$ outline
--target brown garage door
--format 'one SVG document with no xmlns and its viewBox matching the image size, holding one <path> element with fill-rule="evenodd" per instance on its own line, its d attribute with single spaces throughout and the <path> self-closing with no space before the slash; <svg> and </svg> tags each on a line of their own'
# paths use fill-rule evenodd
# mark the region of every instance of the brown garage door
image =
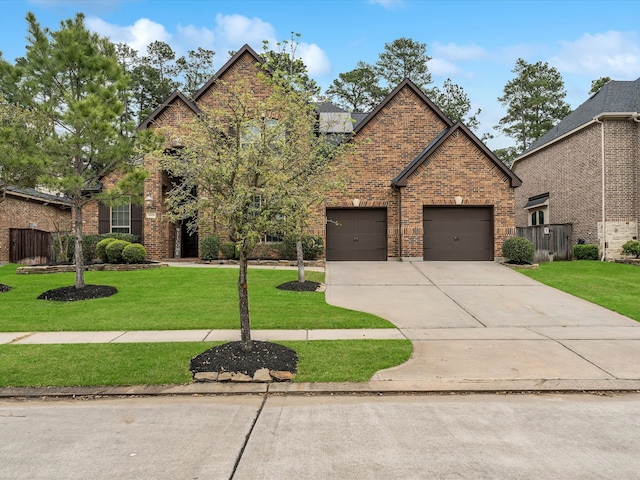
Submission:
<svg viewBox="0 0 640 480">
<path fill-rule="evenodd" d="M 424 232 L 423 255 L 424 260 L 439 261 L 478 261 L 493 260 L 493 209 L 485 207 L 425 207 L 423 219 Z"/>
<path fill-rule="evenodd" d="M 327 209 L 326 252 L 326 260 L 331 261 L 387 261 L 387 238 L 386 209 Z"/>
</svg>

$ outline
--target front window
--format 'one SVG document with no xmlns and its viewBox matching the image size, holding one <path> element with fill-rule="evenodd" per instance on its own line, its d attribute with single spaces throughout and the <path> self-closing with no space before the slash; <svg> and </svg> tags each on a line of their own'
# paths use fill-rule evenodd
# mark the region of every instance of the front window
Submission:
<svg viewBox="0 0 640 480">
<path fill-rule="evenodd" d="M 131 207 L 129 203 L 125 205 L 117 206 L 111 208 L 111 233 L 131 233 Z"/>
</svg>

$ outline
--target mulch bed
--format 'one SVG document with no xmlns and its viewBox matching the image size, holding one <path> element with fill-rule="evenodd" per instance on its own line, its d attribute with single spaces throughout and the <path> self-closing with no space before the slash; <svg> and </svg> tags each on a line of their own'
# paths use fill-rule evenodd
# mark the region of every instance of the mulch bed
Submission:
<svg viewBox="0 0 640 480">
<path fill-rule="evenodd" d="M 117 289 L 115 287 L 102 285 L 87 285 L 81 289 L 76 289 L 75 286 L 62 287 L 46 291 L 36 298 L 40 299 L 55 301 L 75 301 L 86 300 L 109 297 L 117 293 Z"/>
<path fill-rule="evenodd" d="M 1 284 L 0 282 L 0 293 L 2 293 L 7 292 L 11 290 L 11 287 L 5 284 Z"/>
<path fill-rule="evenodd" d="M 321 284 L 317 282 L 310 281 L 306 281 L 302 283 L 297 281 L 292 281 L 279 285 L 277 288 L 282 290 L 295 291 L 313 292 L 317 290 Z"/>
<path fill-rule="evenodd" d="M 250 352 L 243 352 L 240 341 L 227 343 L 210 349 L 191 359 L 190 369 L 193 375 L 200 372 L 221 372 L 243 373 L 252 377 L 257 370 L 264 368 L 279 371 L 288 371 L 295 374 L 297 370 L 298 355 L 295 351 L 285 346 L 269 342 L 252 341 L 253 347 Z"/>
</svg>

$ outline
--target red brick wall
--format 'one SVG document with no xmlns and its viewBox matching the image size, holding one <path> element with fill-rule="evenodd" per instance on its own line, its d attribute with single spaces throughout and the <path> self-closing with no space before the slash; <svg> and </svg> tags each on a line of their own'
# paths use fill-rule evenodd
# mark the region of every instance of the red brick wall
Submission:
<svg viewBox="0 0 640 480">
<path fill-rule="evenodd" d="M 462 197 L 464 206 L 493 206 L 494 218 L 494 257 L 501 257 L 502 244 L 505 239 L 515 234 L 514 190 L 510 185 L 510 180 L 472 141 L 465 133 L 459 131 L 453 133 L 411 176 L 406 187 L 402 189 L 402 257 L 423 257 L 423 206 L 455 205 L 455 196 Z"/>
<path fill-rule="evenodd" d="M 38 224 L 36 229 L 45 231 L 54 232 L 58 229 L 61 231 L 71 231 L 71 216 L 70 209 L 50 204 L 46 205 L 41 201 L 30 199 L 25 199 L 8 195 L 5 199 L 0 201 L 0 261 L 9 261 L 10 242 L 10 237 L 9 230 L 13 228 L 30 228 L 30 223 Z"/>
</svg>

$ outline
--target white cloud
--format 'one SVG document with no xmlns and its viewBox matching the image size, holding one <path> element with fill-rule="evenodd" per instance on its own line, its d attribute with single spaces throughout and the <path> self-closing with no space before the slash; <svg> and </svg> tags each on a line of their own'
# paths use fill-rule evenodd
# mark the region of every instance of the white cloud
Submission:
<svg viewBox="0 0 640 480">
<path fill-rule="evenodd" d="M 267 39 L 270 43 L 275 41 L 275 32 L 272 25 L 257 18 L 249 18 L 238 14 L 230 15 L 217 14 L 215 21 L 216 25 L 215 30 L 218 42 L 228 46 L 233 49 L 237 49 L 241 47 L 245 44 L 251 45 L 261 50 L 262 41 Z"/>
<path fill-rule="evenodd" d="M 455 77 L 461 73 L 461 69 L 454 64 L 446 60 L 441 58 L 437 58 L 433 57 L 428 63 L 428 68 L 432 75 L 438 77 Z"/>
<path fill-rule="evenodd" d="M 308 71 L 310 77 L 327 75 L 331 73 L 331 65 L 325 52 L 315 44 L 300 43 L 297 48 L 297 52 L 299 56 L 303 61 L 307 67 Z"/>
<path fill-rule="evenodd" d="M 615 79 L 634 79 L 640 76 L 640 48 L 638 44 L 638 35 L 634 32 L 627 32 L 610 31 L 603 33 L 591 34 L 585 33 L 578 39 L 574 41 L 560 41 L 561 50 L 549 60 L 554 66 L 563 72 L 570 72 L 594 77 L 601 76 L 609 76 Z"/>
<path fill-rule="evenodd" d="M 213 31 L 206 28 L 205 27 L 199 28 L 192 25 L 183 26 L 179 24 L 177 27 L 177 32 L 175 38 L 176 50 L 182 54 L 187 50 L 195 50 L 199 47 L 207 49 L 211 49 L 214 44 L 216 37 Z"/>
<path fill-rule="evenodd" d="M 138 19 L 133 25 L 125 26 L 120 26 L 108 23 L 97 17 L 91 17 L 86 20 L 88 29 L 108 38 L 114 43 L 125 43 L 142 54 L 146 54 L 146 46 L 153 41 L 161 41 L 171 43 L 172 35 L 166 31 L 164 26 L 145 18 Z"/>
<path fill-rule="evenodd" d="M 467 45 L 467 46 L 450 43 L 445 45 L 435 42 L 432 46 L 433 55 L 439 57 L 443 57 L 449 60 L 460 61 L 479 60 L 484 58 L 487 56 L 487 52 L 482 47 L 475 45 Z"/>
</svg>

